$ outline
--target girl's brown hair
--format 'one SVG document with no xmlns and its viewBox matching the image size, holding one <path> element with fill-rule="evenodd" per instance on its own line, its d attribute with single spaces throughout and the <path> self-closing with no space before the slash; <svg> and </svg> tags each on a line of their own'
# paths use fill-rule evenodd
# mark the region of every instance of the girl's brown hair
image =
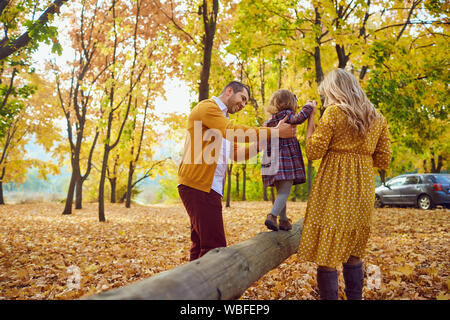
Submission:
<svg viewBox="0 0 450 320">
<path fill-rule="evenodd" d="M 272 115 L 284 110 L 291 110 L 296 112 L 297 106 L 297 99 L 293 93 L 288 90 L 284 89 L 280 89 L 275 91 L 271 97 L 268 105 L 265 110 Z"/>
</svg>

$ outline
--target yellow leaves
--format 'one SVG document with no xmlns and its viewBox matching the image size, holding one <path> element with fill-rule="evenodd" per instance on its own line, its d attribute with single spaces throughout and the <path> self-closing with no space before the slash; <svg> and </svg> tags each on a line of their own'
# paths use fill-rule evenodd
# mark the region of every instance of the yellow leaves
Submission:
<svg viewBox="0 0 450 320">
<path fill-rule="evenodd" d="M 64 204 L 37 204 L 0 206 L 0 299 L 73 299 L 126 285 L 188 262 L 190 245 L 189 232 L 189 219 L 182 204 L 143 206 L 133 205 L 130 210 L 125 210 L 122 204 L 113 205 L 107 204 L 108 224 L 99 224 L 97 220 L 97 203 L 91 203 L 69 216 L 60 215 Z M 449 236 L 444 230 L 448 224 L 449 212 L 439 209 L 429 212 L 414 209 L 385 208 L 374 211 L 372 233 L 367 248 L 367 255 L 364 260 L 365 278 L 364 299 L 439 299 L 448 300 L 450 288 L 448 253 Z M 275 269 L 269 272 L 243 293 L 242 299 L 282 299 L 309 300 L 318 298 L 315 263 L 302 261 L 295 253 Z M 232 202 L 231 208 L 224 207 L 223 214 L 228 245 L 239 243 L 267 230 L 263 222 L 271 202 Z M 306 204 L 288 202 L 288 215 L 294 222 L 299 220 L 305 212 Z M 344 299 L 344 283 L 342 275 L 342 267 L 338 267 L 339 277 L 339 297 Z"/>
<path fill-rule="evenodd" d="M 364 299 L 411 299 L 415 300 L 432 299 L 448 299 L 450 283 L 446 272 L 449 268 L 448 255 L 448 247 L 449 235 L 442 230 L 448 224 L 449 212 L 441 209 L 425 213 L 415 209 L 384 208 L 374 212 L 372 234 L 367 246 L 368 251 L 364 261 L 365 276 Z M 278 299 L 291 298 L 288 294 L 283 298 L 282 292 L 276 282 L 268 282 L 274 278 L 285 283 L 285 288 L 294 288 L 295 292 L 292 298 L 297 299 L 317 299 L 318 295 L 317 290 L 315 264 L 298 260 L 291 257 L 284 262 L 287 266 L 281 266 L 267 274 L 245 292 L 242 299 L 273 299 L 276 294 Z M 341 267 L 338 267 L 339 276 L 339 298 L 344 299 L 344 288 Z M 279 277 L 286 272 L 296 272 L 295 276 Z M 304 281 L 305 276 L 309 277 L 312 281 Z M 310 269 L 306 268 L 310 263 Z"/>
<path fill-rule="evenodd" d="M 427 270 L 427 274 L 428 273 L 433 276 L 438 276 L 438 274 L 439 270 L 435 268 L 430 268 Z"/>
<path fill-rule="evenodd" d="M 414 267 L 408 266 L 410 265 L 406 265 L 404 266 L 399 267 L 391 274 L 398 275 L 404 275 L 408 277 L 412 275 L 414 270 Z"/>
<path fill-rule="evenodd" d="M 436 300 L 450 300 L 450 294 L 448 293 L 441 292 L 441 293 L 437 295 Z"/>
<path fill-rule="evenodd" d="M 25 269 L 19 269 L 16 274 L 18 274 L 16 275 L 20 278 L 24 278 L 28 276 L 28 271 Z"/>
<path fill-rule="evenodd" d="M 13 299 L 75 299 L 87 294 L 91 294 L 115 287 L 119 287 L 136 280 L 144 278 L 187 262 L 190 243 L 185 230 L 189 230 L 189 220 L 187 214 L 178 206 L 150 208 L 135 206 L 126 213 L 123 204 L 107 206 L 108 224 L 99 224 L 97 220 L 97 204 L 89 204 L 82 210 L 77 210 L 70 216 L 60 215 L 64 204 L 34 204 L 32 205 L 14 205 L 0 206 L 0 298 Z M 152 244 L 153 239 L 158 241 L 157 245 Z"/>
<path fill-rule="evenodd" d="M 392 260 L 395 262 L 399 264 L 402 263 L 404 263 L 406 260 L 404 257 L 400 256 L 396 257 Z"/>
<path fill-rule="evenodd" d="M 87 273 L 93 273 L 99 270 L 100 268 L 99 266 L 95 264 L 92 264 L 88 266 L 82 270 Z"/>
</svg>

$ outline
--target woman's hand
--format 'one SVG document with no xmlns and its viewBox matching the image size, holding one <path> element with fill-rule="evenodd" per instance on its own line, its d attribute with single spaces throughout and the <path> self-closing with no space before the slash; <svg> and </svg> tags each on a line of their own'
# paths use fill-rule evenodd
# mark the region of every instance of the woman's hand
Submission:
<svg viewBox="0 0 450 320">
<path fill-rule="evenodd" d="M 305 104 L 311 105 L 313 108 L 310 118 L 314 118 L 314 116 L 317 110 L 317 102 L 314 100 L 307 100 L 307 103 Z"/>
<path fill-rule="evenodd" d="M 306 104 L 310 104 L 313 108 L 313 109 L 308 119 L 307 127 L 306 132 L 306 140 L 308 140 L 311 136 L 313 133 L 315 129 L 315 124 L 314 122 L 315 116 L 317 109 L 317 105 L 316 101 L 312 100 L 308 100 Z"/>
</svg>

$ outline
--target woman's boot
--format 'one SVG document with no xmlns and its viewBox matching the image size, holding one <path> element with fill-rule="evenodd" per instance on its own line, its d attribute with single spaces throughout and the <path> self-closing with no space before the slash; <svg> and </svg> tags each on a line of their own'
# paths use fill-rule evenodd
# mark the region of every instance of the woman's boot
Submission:
<svg viewBox="0 0 450 320">
<path fill-rule="evenodd" d="M 320 297 L 321 300 L 338 300 L 338 277 L 337 270 L 329 271 L 330 270 L 325 270 L 319 267 L 317 270 L 317 281 L 319 289 Z"/>
<path fill-rule="evenodd" d="M 363 286 L 364 274 L 362 265 L 362 261 L 361 263 L 355 265 L 343 263 L 343 273 L 345 284 L 345 292 L 348 300 L 362 300 L 362 290 Z"/>
</svg>

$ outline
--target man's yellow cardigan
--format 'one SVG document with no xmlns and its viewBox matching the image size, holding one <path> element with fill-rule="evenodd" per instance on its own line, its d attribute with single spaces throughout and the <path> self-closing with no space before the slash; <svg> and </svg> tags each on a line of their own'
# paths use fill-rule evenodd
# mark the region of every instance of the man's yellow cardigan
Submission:
<svg viewBox="0 0 450 320">
<path fill-rule="evenodd" d="M 217 161 L 211 161 L 206 154 L 210 153 L 214 158 L 215 154 L 214 149 L 209 145 L 214 143 L 215 139 L 209 139 L 206 133 L 210 128 L 218 135 L 225 138 L 229 138 L 230 131 L 235 135 L 231 137 L 234 150 L 234 161 L 238 160 L 237 157 L 239 148 L 237 142 L 252 142 L 251 137 L 247 134 L 251 131 L 254 132 L 256 137 L 253 141 L 258 143 L 258 151 L 260 151 L 260 138 L 270 139 L 270 128 L 259 128 L 233 124 L 227 117 L 225 117 L 217 104 L 213 99 L 208 99 L 202 101 L 193 109 L 188 118 L 187 131 L 187 135 L 183 157 L 178 170 L 178 183 L 206 192 L 210 192 L 215 172 L 217 165 Z M 245 160 L 255 155 L 251 153 L 248 144 L 245 148 Z M 215 144 L 222 146 L 222 139 Z"/>
</svg>

